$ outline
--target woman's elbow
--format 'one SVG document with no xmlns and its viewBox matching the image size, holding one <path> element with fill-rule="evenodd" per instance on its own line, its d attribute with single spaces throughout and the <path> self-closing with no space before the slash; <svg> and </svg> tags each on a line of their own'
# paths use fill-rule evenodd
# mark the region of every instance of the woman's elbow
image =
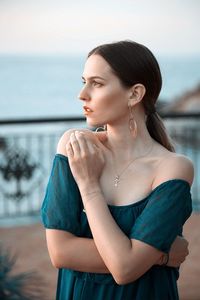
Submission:
<svg viewBox="0 0 200 300">
<path fill-rule="evenodd" d="M 53 249 L 55 250 L 51 251 L 49 249 L 49 254 L 51 262 L 53 266 L 54 267 L 58 269 L 63 268 L 63 262 L 62 255 L 61 251 Z M 66 256 L 65 258 L 65 265 L 66 263 Z"/>
<path fill-rule="evenodd" d="M 135 277 L 134 279 L 132 275 L 131 277 L 126 275 L 122 273 L 123 274 L 113 275 L 113 277 L 115 281 L 118 285 L 125 285 L 130 283 L 136 280 Z"/>
<path fill-rule="evenodd" d="M 52 259 L 51 258 L 51 263 L 54 268 L 59 269 L 60 269 L 60 267 L 58 263 L 56 262 L 58 261 L 56 261 Z"/>
<path fill-rule="evenodd" d="M 67 246 L 66 248 L 66 243 L 68 236 L 66 238 L 66 234 L 60 231 L 56 230 L 47 230 L 46 233 L 47 246 L 49 255 L 52 265 L 56 268 L 63 268 L 65 263 L 66 267 L 67 267 L 67 265 L 70 260 L 70 253 L 67 249 L 69 248 Z"/>
<path fill-rule="evenodd" d="M 132 269 L 132 267 L 130 271 L 130 266 L 118 266 L 118 267 L 114 269 L 111 273 L 115 281 L 118 285 L 124 285 L 132 282 L 136 280 L 138 278 L 135 278 L 134 273 Z"/>
<path fill-rule="evenodd" d="M 62 268 L 62 264 L 60 260 L 58 260 L 60 259 L 56 257 L 52 257 L 50 256 L 51 261 L 52 265 L 54 268 L 58 269 Z"/>
<path fill-rule="evenodd" d="M 126 265 L 120 268 L 119 268 L 114 272 L 112 273 L 111 271 L 113 277 L 115 281 L 118 285 L 125 285 L 135 281 L 143 275 L 149 268 L 142 268 L 142 266 L 138 266 L 138 264 L 134 265 L 129 263 L 129 264 Z"/>
<path fill-rule="evenodd" d="M 56 253 L 55 252 L 53 253 L 49 251 L 49 255 L 51 262 L 52 266 L 58 269 L 61 268 L 61 264 L 59 255 Z"/>
</svg>

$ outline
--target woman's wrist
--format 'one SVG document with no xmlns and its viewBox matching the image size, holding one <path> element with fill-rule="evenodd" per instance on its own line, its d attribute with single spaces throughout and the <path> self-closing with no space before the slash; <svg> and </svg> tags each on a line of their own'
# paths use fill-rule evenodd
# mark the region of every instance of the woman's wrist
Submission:
<svg viewBox="0 0 200 300">
<path fill-rule="evenodd" d="M 169 254 L 167 253 L 163 253 L 163 254 L 160 258 L 157 264 L 161 266 L 167 266 L 167 265 L 169 261 Z"/>
<path fill-rule="evenodd" d="M 84 190 L 88 191 L 87 190 L 89 191 L 95 189 L 100 188 L 99 182 L 98 179 L 93 178 L 89 179 L 91 178 L 85 178 L 80 180 L 77 182 L 80 192 L 81 190 L 86 191 Z"/>
<path fill-rule="evenodd" d="M 94 199 L 100 197 L 98 196 L 102 196 L 102 192 L 98 183 L 90 182 L 90 184 L 84 184 L 78 187 L 80 191 L 82 199 L 83 202 L 87 202 Z"/>
</svg>

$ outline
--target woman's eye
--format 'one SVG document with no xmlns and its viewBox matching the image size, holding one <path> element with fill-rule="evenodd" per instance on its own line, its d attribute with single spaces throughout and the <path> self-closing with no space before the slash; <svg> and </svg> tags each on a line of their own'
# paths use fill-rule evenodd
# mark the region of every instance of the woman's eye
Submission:
<svg viewBox="0 0 200 300">
<path fill-rule="evenodd" d="M 91 84 L 92 85 L 95 87 L 99 87 L 102 86 L 102 83 L 96 81 L 92 81 Z M 86 81 L 82 81 L 82 84 L 85 85 L 86 83 Z"/>
<path fill-rule="evenodd" d="M 102 86 L 102 83 L 94 81 L 93 82 L 93 86 L 97 86 L 98 87 Z"/>
</svg>

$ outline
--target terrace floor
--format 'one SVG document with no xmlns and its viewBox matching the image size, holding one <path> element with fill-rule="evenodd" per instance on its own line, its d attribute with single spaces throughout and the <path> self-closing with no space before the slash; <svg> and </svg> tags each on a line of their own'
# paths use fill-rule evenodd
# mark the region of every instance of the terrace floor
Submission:
<svg viewBox="0 0 200 300">
<path fill-rule="evenodd" d="M 35 270 L 44 280 L 47 287 L 47 300 L 54 300 L 55 298 L 57 270 L 52 267 L 50 261 L 47 251 L 45 239 L 45 233 L 41 224 L 33 224 L 28 226 L 23 226 L 8 228 L 0 228 L 0 240 L 6 248 L 9 247 L 13 253 L 17 253 L 18 257 L 15 268 L 15 273 Z M 193 214 L 186 224 L 184 230 L 184 236 L 188 239 L 190 254 L 187 259 L 182 265 L 180 271 L 180 277 L 178 283 L 180 296 L 180 300 L 200 300 L 200 214 Z"/>
</svg>

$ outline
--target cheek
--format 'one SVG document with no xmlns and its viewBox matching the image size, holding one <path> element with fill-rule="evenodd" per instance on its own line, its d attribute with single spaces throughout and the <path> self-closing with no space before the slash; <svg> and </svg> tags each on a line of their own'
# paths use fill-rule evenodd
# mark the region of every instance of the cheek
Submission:
<svg viewBox="0 0 200 300">
<path fill-rule="evenodd" d="M 105 104 L 107 108 L 118 108 L 118 107 L 122 109 L 124 106 L 124 108 L 128 107 L 128 101 L 126 98 L 127 96 L 125 92 L 120 89 L 118 89 L 115 87 L 109 86 L 111 87 L 106 88 L 100 92 L 98 96 L 99 100 L 99 103 L 104 106 Z"/>
</svg>

